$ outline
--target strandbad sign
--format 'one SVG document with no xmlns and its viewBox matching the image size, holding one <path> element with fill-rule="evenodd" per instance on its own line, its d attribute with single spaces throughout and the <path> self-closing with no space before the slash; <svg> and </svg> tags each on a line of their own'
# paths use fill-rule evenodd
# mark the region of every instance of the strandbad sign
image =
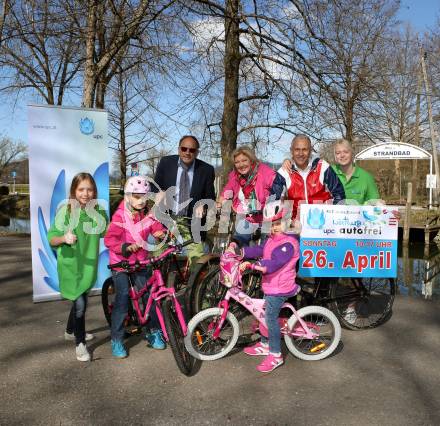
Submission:
<svg viewBox="0 0 440 426">
<path fill-rule="evenodd" d="M 299 275 L 305 277 L 375 277 L 392 278 L 397 275 L 397 248 L 398 222 L 389 206 L 362 206 L 310 204 L 302 204 L 300 214 L 302 228 L 300 242 L 301 253 Z"/>
<path fill-rule="evenodd" d="M 356 155 L 356 160 L 377 159 L 430 159 L 431 155 L 425 150 L 419 147 L 410 144 L 399 142 L 395 142 L 393 143 L 384 143 L 371 146 L 365 149 Z"/>
</svg>

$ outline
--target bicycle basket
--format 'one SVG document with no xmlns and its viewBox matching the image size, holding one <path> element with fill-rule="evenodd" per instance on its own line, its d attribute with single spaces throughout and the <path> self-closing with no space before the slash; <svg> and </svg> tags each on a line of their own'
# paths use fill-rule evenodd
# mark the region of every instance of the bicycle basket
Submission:
<svg viewBox="0 0 440 426">
<path fill-rule="evenodd" d="M 239 269 L 240 261 L 238 256 L 230 252 L 226 252 L 220 256 L 220 280 L 222 284 L 229 288 L 237 286 L 241 283 L 241 274 Z"/>
</svg>

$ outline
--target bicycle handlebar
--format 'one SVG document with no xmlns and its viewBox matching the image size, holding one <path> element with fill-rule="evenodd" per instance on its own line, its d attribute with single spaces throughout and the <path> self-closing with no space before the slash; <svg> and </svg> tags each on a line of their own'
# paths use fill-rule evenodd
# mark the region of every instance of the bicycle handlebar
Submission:
<svg viewBox="0 0 440 426">
<path fill-rule="evenodd" d="M 126 270 L 133 269 L 139 269 L 142 267 L 148 266 L 157 263 L 161 261 L 170 255 L 175 253 L 181 251 L 182 248 L 194 243 L 194 239 L 191 239 L 186 241 L 181 244 L 177 244 L 172 246 L 169 246 L 163 253 L 156 257 L 149 258 L 144 261 L 129 262 L 124 260 L 120 262 L 107 265 L 108 269 L 122 268 Z"/>
<path fill-rule="evenodd" d="M 241 215 L 250 216 L 261 215 L 263 214 L 263 210 L 251 210 L 247 212 L 236 212 L 236 211 L 232 209 L 230 212 L 231 217 L 232 216 Z M 218 219 L 221 217 L 222 213 L 222 209 L 221 207 L 216 209 L 216 218 Z"/>
</svg>

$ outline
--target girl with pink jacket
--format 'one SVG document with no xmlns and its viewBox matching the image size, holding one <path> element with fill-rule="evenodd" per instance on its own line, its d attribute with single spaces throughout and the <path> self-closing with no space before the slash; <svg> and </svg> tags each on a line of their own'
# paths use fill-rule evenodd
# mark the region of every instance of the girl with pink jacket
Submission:
<svg viewBox="0 0 440 426">
<path fill-rule="evenodd" d="M 133 176 L 128 179 L 125 186 L 125 197 L 114 214 L 103 242 L 109 250 L 110 258 L 110 264 L 117 263 L 123 260 L 130 262 L 144 261 L 148 258 L 147 240 L 150 235 L 159 238 L 164 236 L 165 227 L 150 214 L 145 211 L 148 191 L 150 193 L 150 186 L 146 178 L 139 176 Z M 128 311 L 128 274 L 122 270 L 112 272 L 116 296 L 112 312 L 111 331 L 111 345 L 113 357 L 124 358 L 128 355 L 123 343 L 124 333 L 123 324 Z M 165 344 L 162 337 L 154 305 L 153 306 L 149 323 L 149 330 L 146 335 L 146 339 L 151 347 L 158 349 L 165 349 Z M 144 270 L 131 274 L 135 284 L 139 289 L 143 287 L 150 274 L 149 272 Z M 148 298 L 148 292 L 144 297 Z"/>
<path fill-rule="evenodd" d="M 280 201 L 276 201 L 267 204 L 264 210 L 264 220 L 271 221 L 271 233 L 267 240 L 261 245 L 240 249 L 232 244 L 228 249 L 242 255 L 242 259 L 261 259 L 255 263 L 245 261 L 240 264 L 240 270 L 251 269 L 261 271 L 263 275 L 262 284 L 266 305 L 265 318 L 268 329 L 268 339 L 262 336 L 260 341 L 253 345 L 244 349 L 245 354 L 252 356 L 265 356 L 264 360 L 256 367 L 259 372 L 269 372 L 283 364 L 283 358 L 281 352 L 281 336 L 278 318 L 283 303 L 298 292 L 299 288 L 295 281 L 296 275 L 296 264 L 299 258 L 299 244 L 296 237 L 285 233 L 287 224 L 282 220 L 286 213 Z"/>
</svg>

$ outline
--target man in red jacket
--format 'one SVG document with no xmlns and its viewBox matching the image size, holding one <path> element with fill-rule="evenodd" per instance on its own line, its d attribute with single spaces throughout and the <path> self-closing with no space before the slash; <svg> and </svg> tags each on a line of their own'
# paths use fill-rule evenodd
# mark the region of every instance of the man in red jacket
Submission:
<svg viewBox="0 0 440 426">
<path fill-rule="evenodd" d="M 293 201 L 293 205 L 292 218 L 298 218 L 299 211 L 298 206 L 302 203 L 323 203 L 329 200 L 333 200 L 334 205 L 345 199 L 345 195 L 343 187 L 336 174 L 327 162 L 318 158 L 312 158 L 312 150 L 311 141 L 309 137 L 300 133 L 293 138 L 291 146 L 292 161 L 288 160 L 284 161 L 282 166 L 278 172 L 286 179 L 287 193 L 286 199 Z"/>
</svg>

